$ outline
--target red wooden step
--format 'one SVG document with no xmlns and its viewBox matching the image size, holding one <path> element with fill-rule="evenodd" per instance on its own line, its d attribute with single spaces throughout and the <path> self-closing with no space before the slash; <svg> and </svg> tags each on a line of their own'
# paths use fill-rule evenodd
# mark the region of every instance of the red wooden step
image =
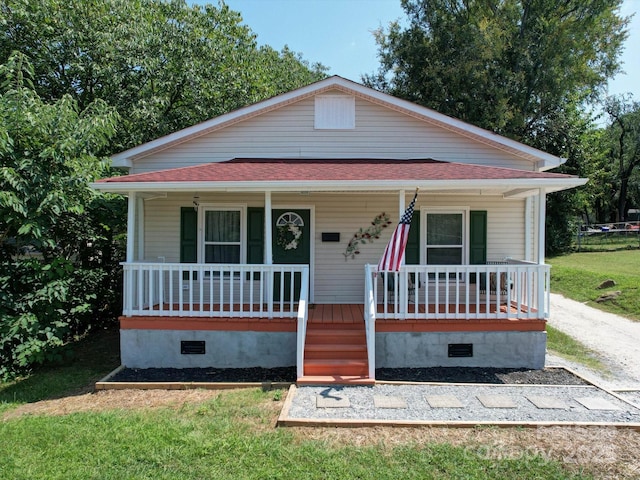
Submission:
<svg viewBox="0 0 640 480">
<path fill-rule="evenodd" d="M 305 350 L 305 359 L 321 359 L 325 358 L 330 359 L 356 359 L 367 360 L 367 349 L 366 344 L 307 344 Z"/>
<path fill-rule="evenodd" d="M 369 376 L 362 376 L 334 375 L 316 376 L 306 375 L 297 379 L 297 384 L 302 385 L 371 385 L 375 384 L 375 380 L 367 377 Z"/>
<path fill-rule="evenodd" d="M 326 375 L 330 376 L 335 375 L 364 376 L 368 375 L 368 363 L 366 360 L 344 359 L 322 359 L 318 360 L 310 359 L 304 361 L 304 375 Z"/>
<path fill-rule="evenodd" d="M 308 330 L 305 344 L 366 344 L 366 336 L 364 332 L 365 331 L 333 329 L 335 330 Z"/>
</svg>

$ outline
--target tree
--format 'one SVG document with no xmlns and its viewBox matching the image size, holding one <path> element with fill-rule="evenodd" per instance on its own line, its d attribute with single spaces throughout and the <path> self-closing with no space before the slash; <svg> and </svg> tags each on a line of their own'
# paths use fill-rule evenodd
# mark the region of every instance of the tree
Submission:
<svg viewBox="0 0 640 480">
<path fill-rule="evenodd" d="M 570 160 L 561 170 L 568 173 L 581 173 L 585 143 L 593 128 L 583 105 L 598 98 L 608 81 L 619 69 L 618 57 L 625 38 L 628 19 L 620 17 L 618 13 L 622 0 L 460 0 L 401 0 L 408 17 L 408 25 L 405 29 L 397 22 L 390 24 L 388 31 L 378 30 L 376 34 L 381 64 L 378 73 L 364 76 L 364 81 L 369 85 Z M 549 226 L 547 244 L 549 251 L 567 249 L 571 238 L 567 218 L 584 209 L 584 192 L 578 190 L 550 195 L 548 214 Z"/>
<path fill-rule="evenodd" d="M 615 200 L 615 221 L 620 222 L 626 221 L 630 198 L 636 194 L 638 184 L 634 182 L 634 177 L 637 178 L 640 162 L 640 102 L 635 102 L 623 97 L 609 97 L 605 104 L 605 110 L 611 122 L 607 129 L 605 138 L 608 143 L 608 151 L 606 157 L 608 170 L 613 178 L 614 186 L 611 191 Z"/>
<path fill-rule="evenodd" d="M 121 118 L 117 135 L 107 149 L 111 153 L 134 146 L 268 97 L 321 79 L 326 69 L 320 64 L 310 65 L 288 50 L 279 53 L 268 47 L 257 48 L 255 37 L 248 26 L 241 24 L 241 16 L 224 5 L 188 6 L 185 1 L 135 0 L 4 0 L 0 9 L 0 19 L 5 31 L 0 37 L 0 63 L 6 60 L 12 51 L 21 51 L 31 58 L 35 68 L 34 88 L 45 101 L 54 101 L 67 94 L 76 100 L 81 110 L 99 98 L 116 108 Z"/>
<path fill-rule="evenodd" d="M 401 0 L 410 25 L 403 30 L 397 22 L 390 25 L 388 33 L 380 30 L 376 34 L 381 64 L 378 74 L 364 76 L 365 83 L 479 126 L 530 144 L 535 144 L 540 130 L 578 97 L 581 101 L 601 91 L 610 77 L 620 69 L 617 58 L 626 35 L 627 20 L 616 14 L 622 0 L 568 0 L 561 2 L 553 0 L 524 1 L 520 0 Z"/>
<path fill-rule="evenodd" d="M 88 187 L 88 183 L 98 178 L 107 163 L 93 153 L 105 148 L 114 133 L 118 116 L 105 102 L 97 100 L 80 112 L 75 101 L 67 94 L 55 103 L 45 103 L 32 89 L 33 68 L 22 53 L 11 56 L 6 64 L 0 67 L 0 76 L 7 78 L 0 90 L 0 355 L 0 378 L 55 356 L 55 349 L 65 343 L 69 338 L 86 330 L 93 319 L 96 306 L 103 303 L 101 285 L 108 276 L 101 268 L 82 268 L 82 246 L 87 247 L 90 234 L 99 242 L 98 231 L 102 228 L 88 219 L 87 211 L 99 195 Z M 103 256 L 103 251 L 93 248 L 89 256 L 97 263 Z"/>
</svg>

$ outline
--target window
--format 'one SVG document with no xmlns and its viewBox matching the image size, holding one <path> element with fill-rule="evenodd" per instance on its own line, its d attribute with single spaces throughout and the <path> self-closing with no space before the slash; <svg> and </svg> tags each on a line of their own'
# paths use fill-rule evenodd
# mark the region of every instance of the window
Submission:
<svg viewBox="0 0 640 480">
<path fill-rule="evenodd" d="M 428 212 L 426 216 L 426 264 L 441 265 L 459 265 L 464 263 L 465 259 L 465 250 L 464 246 L 465 238 L 465 213 L 461 211 L 459 212 Z"/>
<path fill-rule="evenodd" d="M 229 207 L 230 208 L 212 208 L 204 210 L 204 237 L 203 241 L 204 259 L 204 263 L 216 263 L 225 264 L 242 263 L 243 259 L 242 251 L 242 240 L 243 236 L 242 223 L 242 209 Z"/>
</svg>

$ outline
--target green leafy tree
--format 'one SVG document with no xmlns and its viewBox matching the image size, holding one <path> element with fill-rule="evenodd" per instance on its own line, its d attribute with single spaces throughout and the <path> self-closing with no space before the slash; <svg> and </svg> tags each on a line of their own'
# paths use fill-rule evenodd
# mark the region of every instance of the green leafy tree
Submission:
<svg viewBox="0 0 640 480">
<path fill-rule="evenodd" d="M 75 101 L 67 94 L 55 103 L 45 103 L 32 89 L 33 68 L 22 53 L 10 57 L 6 64 L 0 67 L 0 76 L 7 78 L 0 90 L 0 355 L 0 377 L 5 377 L 29 366 L 56 357 L 56 350 L 71 337 L 85 331 L 88 327 L 98 304 L 104 303 L 100 287 L 107 276 L 104 269 L 82 268 L 82 246 L 88 247 L 87 235 L 95 235 L 96 244 L 101 241 L 97 232 L 106 229 L 89 220 L 88 209 L 99 208 L 91 202 L 100 196 L 87 185 L 102 173 L 106 163 L 92 152 L 103 150 L 115 131 L 118 115 L 100 99 L 80 112 Z M 104 251 L 94 248 L 88 258 L 101 258 Z"/>
<path fill-rule="evenodd" d="M 4 0 L 0 9 L 0 21 L 5 29 L 0 38 L 0 61 L 4 61 L 15 50 L 25 53 L 32 59 L 35 71 L 35 88 L 44 100 L 54 101 L 66 94 L 72 95 L 81 110 L 99 98 L 116 108 L 121 118 L 117 135 L 108 148 L 110 153 L 134 146 L 268 97 L 302 86 L 324 77 L 326 68 L 319 64 L 310 65 L 287 49 L 279 53 L 268 47 L 257 48 L 255 36 L 248 26 L 242 24 L 242 16 L 221 2 L 218 6 L 189 6 L 185 1 L 135 0 Z"/>
<path fill-rule="evenodd" d="M 583 100 L 600 91 L 619 68 L 617 58 L 626 35 L 624 28 L 628 22 L 617 13 L 622 0 L 569 0 L 565 1 L 479 0 L 401 0 L 409 21 L 408 27 L 404 29 L 396 22 L 391 24 L 388 31 L 379 30 L 376 34 L 381 64 L 379 73 L 365 76 L 366 83 L 474 124 L 528 143 L 536 143 L 536 134 L 577 98 Z"/>
<path fill-rule="evenodd" d="M 409 24 L 403 28 L 398 22 L 376 32 L 381 65 L 378 72 L 363 77 L 366 84 L 568 159 L 564 172 L 581 173 L 585 141 L 592 131 L 584 106 L 599 97 L 609 80 L 619 69 L 618 57 L 625 38 L 628 19 L 619 16 L 620 0 L 568 0 L 561 2 L 553 0 L 401 0 Z M 550 195 L 548 251 L 568 248 L 572 236 L 567 218 L 584 209 L 584 192 L 577 191 Z"/>
<path fill-rule="evenodd" d="M 631 203 L 637 200 L 638 185 L 637 180 L 640 167 L 640 102 L 632 101 L 624 97 L 617 96 L 608 98 L 605 104 L 605 110 L 610 120 L 610 124 L 607 128 L 604 138 L 607 142 L 606 170 L 610 175 L 612 186 L 610 190 L 611 199 L 614 204 L 612 219 L 619 222 L 627 220 L 627 212 Z"/>
</svg>

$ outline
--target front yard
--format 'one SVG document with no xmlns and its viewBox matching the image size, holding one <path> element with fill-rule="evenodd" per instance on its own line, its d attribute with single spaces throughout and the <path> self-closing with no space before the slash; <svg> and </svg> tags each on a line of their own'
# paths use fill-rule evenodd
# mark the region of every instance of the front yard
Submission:
<svg viewBox="0 0 640 480">
<path fill-rule="evenodd" d="M 0 385 L 0 477 L 17 479 L 82 478 L 414 478 L 638 478 L 639 432 L 602 427 L 515 429 L 480 428 L 468 429 L 423 428 L 309 428 L 275 429 L 275 422 L 287 392 L 281 390 L 263 391 L 256 389 L 228 391 L 104 391 L 92 393 L 92 384 L 119 364 L 117 330 L 96 335 L 77 344 L 74 359 L 61 366 L 43 368 L 24 380 Z M 640 278 L 637 268 L 640 251 L 601 254 L 585 253 L 551 259 L 554 291 L 588 302 L 600 293 L 595 287 L 610 277 L 622 293 L 618 303 L 607 308 L 640 320 L 637 292 Z"/>
</svg>

